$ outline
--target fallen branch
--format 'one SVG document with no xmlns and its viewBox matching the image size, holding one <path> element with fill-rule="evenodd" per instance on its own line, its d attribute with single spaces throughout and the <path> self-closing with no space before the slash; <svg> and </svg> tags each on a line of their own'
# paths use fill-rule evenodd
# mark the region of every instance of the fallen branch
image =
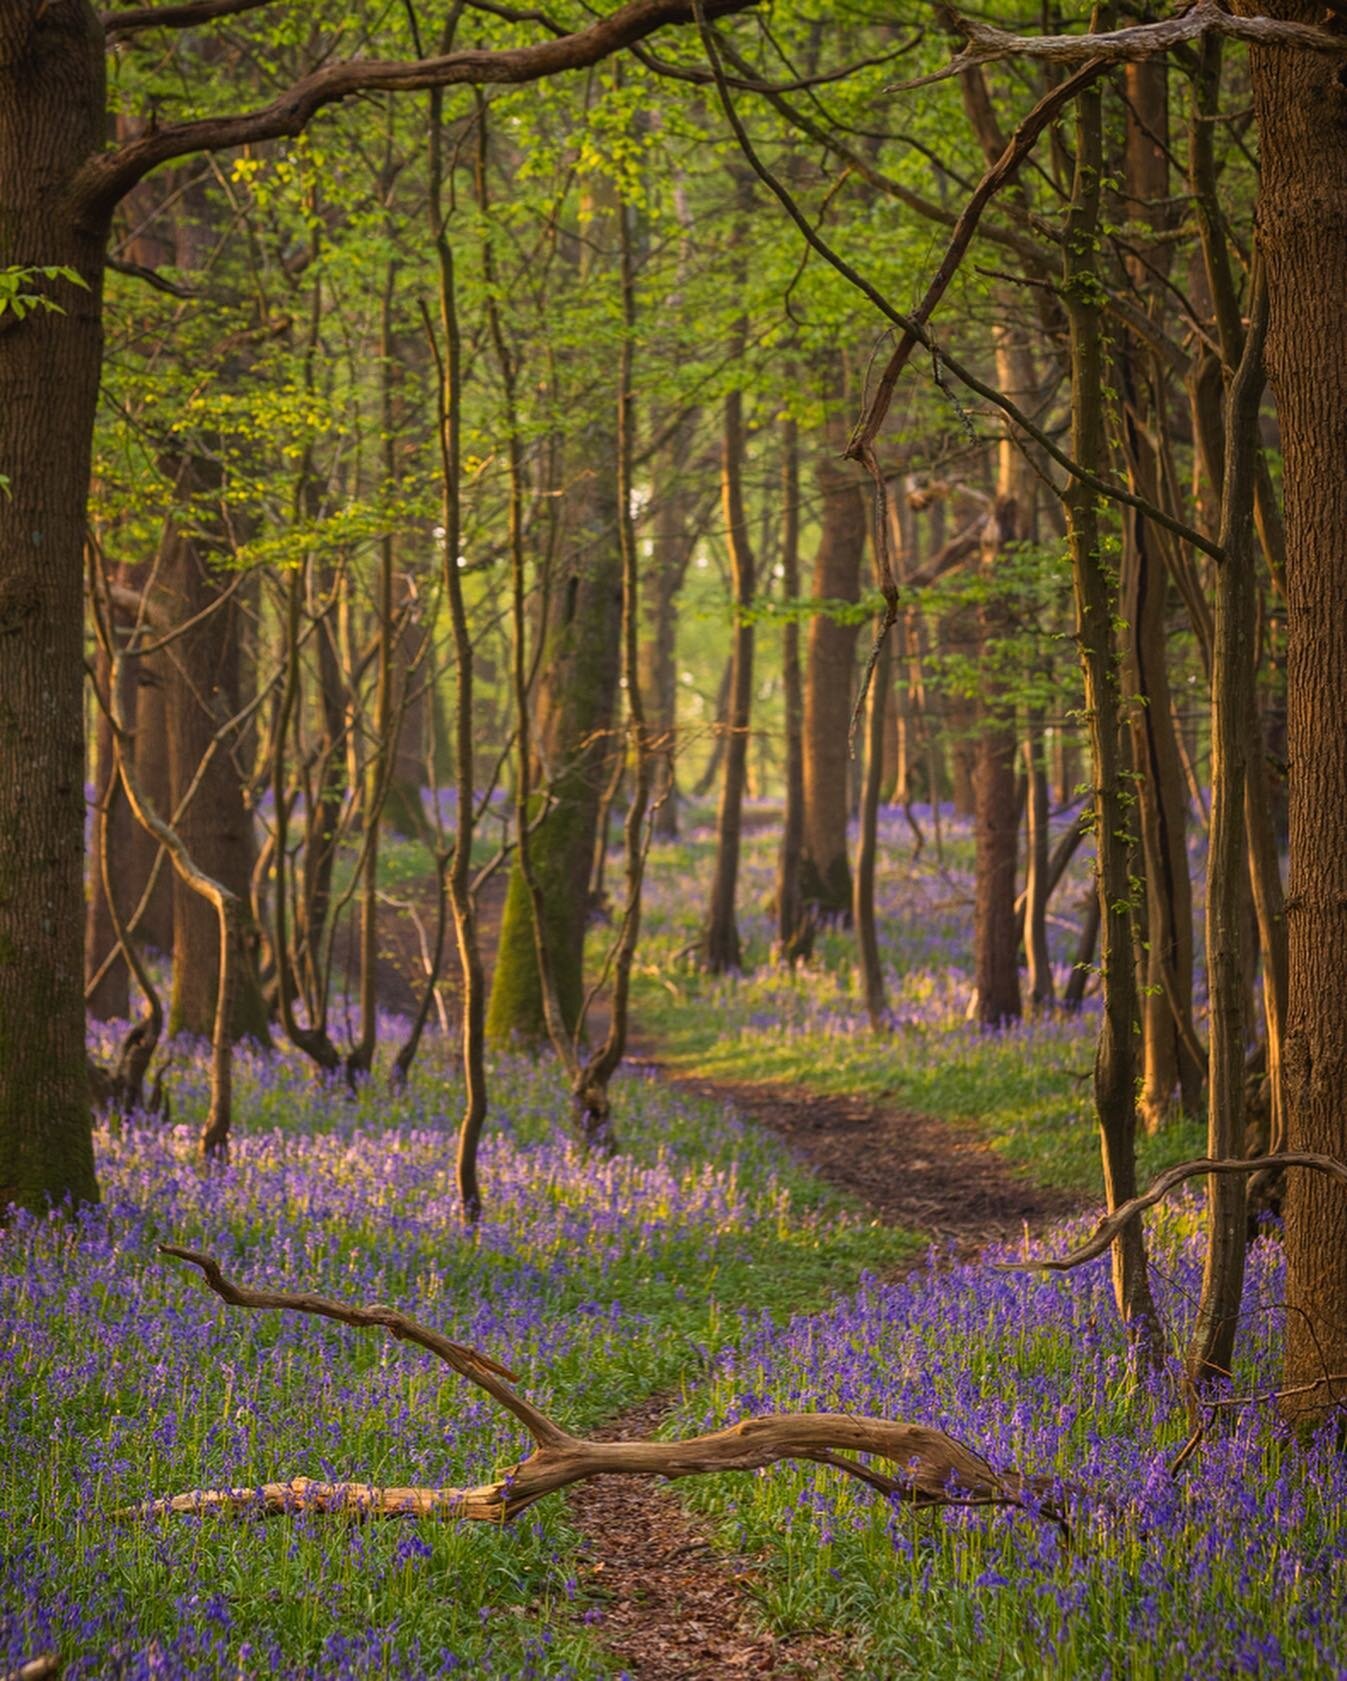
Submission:
<svg viewBox="0 0 1347 1681">
<path fill-rule="evenodd" d="M 572 1436 L 512 1389 L 513 1375 L 492 1359 L 453 1341 L 389 1306 L 355 1307 L 315 1295 L 245 1288 L 230 1280 L 211 1256 L 165 1244 L 160 1250 L 199 1267 L 210 1287 L 229 1305 L 315 1314 L 359 1327 L 377 1327 L 434 1353 L 465 1379 L 488 1393 L 527 1428 L 535 1450 L 491 1483 L 465 1488 L 397 1488 L 358 1483 L 325 1483 L 302 1477 L 258 1487 L 189 1492 L 120 1510 L 119 1518 L 144 1518 L 176 1513 L 226 1512 L 257 1516 L 301 1511 L 508 1521 L 544 1496 L 595 1476 L 622 1473 L 674 1478 L 730 1470 L 756 1470 L 784 1460 L 807 1460 L 843 1471 L 881 1493 L 915 1506 L 1007 1506 L 1028 1510 L 1065 1527 L 1061 1513 L 1052 1504 L 1050 1480 L 994 1471 L 985 1459 L 941 1431 L 920 1425 L 830 1413 L 772 1415 L 747 1419 L 729 1428 L 679 1441 L 627 1440 L 599 1442 Z M 895 1467 L 893 1475 L 846 1456 L 851 1453 L 875 1455 Z"/>
<path fill-rule="evenodd" d="M 1201 1158 L 1178 1164 L 1159 1176 L 1146 1191 L 1120 1205 L 1116 1210 L 1099 1221 L 1089 1239 L 1063 1257 L 997 1262 L 1002 1270 L 1068 1271 L 1106 1252 L 1117 1233 L 1144 1211 L 1160 1202 L 1169 1192 L 1188 1179 L 1204 1175 L 1253 1174 L 1297 1167 L 1323 1172 L 1347 1186 L 1347 1165 L 1332 1157 L 1310 1152 L 1284 1152 L 1249 1158 Z"/>
<path fill-rule="evenodd" d="M 46 1653 L 24 1662 L 20 1666 L 5 1673 L 0 1681 L 49 1681 L 60 1674 L 63 1662 L 56 1653 Z"/>
</svg>

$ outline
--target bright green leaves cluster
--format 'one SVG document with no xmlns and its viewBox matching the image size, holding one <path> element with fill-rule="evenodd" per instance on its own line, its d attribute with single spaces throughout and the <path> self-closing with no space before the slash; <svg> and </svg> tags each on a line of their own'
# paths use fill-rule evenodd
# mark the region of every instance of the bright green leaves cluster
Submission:
<svg viewBox="0 0 1347 1681">
<path fill-rule="evenodd" d="M 40 281 L 63 281 L 84 290 L 88 290 L 87 283 L 77 271 L 65 265 L 47 265 L 35 267 L 13 266 L 0 268 L 0 320 L 7 315 L 20 322 L 33 312 L 64 314 L 63 306 L 50 292 L 31 289 Z"/>
</svg>

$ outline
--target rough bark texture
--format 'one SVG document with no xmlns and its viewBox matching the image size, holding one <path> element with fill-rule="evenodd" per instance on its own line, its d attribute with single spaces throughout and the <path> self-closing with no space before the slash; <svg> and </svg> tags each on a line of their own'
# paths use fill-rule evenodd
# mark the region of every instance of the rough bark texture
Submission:
<svg viewBox="0 0 1347 1681">
<path fill-rule="evenodd" d="M 840 623 L 823 611 L 812 616 L 807 639 L 804 715 L 804 780 L 802 886 L 804 902 L 825 917 L 851 917 L 851 887 L 847 842 L 850 773 L 849 732 L 855 677 L 856 623 Z M 816 476 L 820 500 L 820 535 L 814 566 L 812 594 L 816 602 L 857 600 L 866 533 L 865 495 L 854 471 L 838 462 L 847 437 L 841 416 L 830 418 Z"/>
<path fill-rule="evenodd" d="M 95 1199 L 80 955 L 84 936 L 83 554 L 91 443 L 101 359 L 100 301 L 103 259 L 101 230 L 77 230 L 62 207 L 61 191 L 104 139 L 103 35 L 90 5 L 68 1 L 41 9 L 10 4 L 0 10 L 0 268 L 66 265 L 83 276 L 87 290 L 64 280 L 35 281 L 65 312 L 0 319 L 0 470 L 9 486 L 0 496 L 0 1068 L 0 1210 L 12 1200 L 39 1209 L 51 1198 Z"/>
<path fill-rule="evenodd" d="M 1288 619 L 1287 658 L 1290 858 L 1287 905 L 1289 980 L 1284 1082 L 1288 1148 L 1347 1158 L 1347 850 L 1341 839 L 1342 813 L 1347 810 L 1347 613 L 1347 345 L 1337 278 L 1347 271 L 1347 92 L 1337 67 L 1315 54 L 1261 49 L 1250 54 L 1262 145 L 1258 223 L 1269 288 L 1268 375 L 1277 400 L 1284 454 Z M 1347 1369 L 1347 1198 L 1340 1187 L 1308 1174 L 1290 1181 L 1286 1207 L 1287 1315 L 1285 1384 L 1292 1388 Z M 1287 1399 L 1288 1412 L 1310 1421 L 1347 1389 L 1328 1384 Z M 1292 0 L 1271 0 L 1260 12 L 1302 22 L 1319 21 L 1322 9 Z"/>
</svg>

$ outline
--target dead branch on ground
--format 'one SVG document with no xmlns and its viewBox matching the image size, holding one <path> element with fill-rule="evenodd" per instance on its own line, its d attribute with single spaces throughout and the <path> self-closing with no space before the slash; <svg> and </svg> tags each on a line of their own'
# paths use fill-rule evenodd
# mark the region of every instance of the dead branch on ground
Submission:
<svg viewBox="0 0 1347 1681">
<path fill-rule="evenodd" d="M 1066 1528 L 1049 1479 L 995 1471 L 984 1458 L 941 1431 L 922 1425 L 828 1413 L 752 1417 L 722 1430 L 678 1441 L 628 1440 L 597 1442 L 571 1435 L 512 1388 L 516 1378 L 497 1362 L 386 1306 L 357 1307 L 314 1295 L 247 1288 L 229 1279 L 211 1256 L 164 1244 L 160 1251 L 198 1266 L 211 1289 L 231 1306 L 310 1313 L 358 1327 L 376 1327 L 435 1354 L 466 1380 L 487 1393 L 529 1431 L 535 1450 L 492 1482 L 465 1488 L 396 1488 L 357 1483 L 326 1483 L 302 1476 L 261 1487 L 197 1491 L 149 1501 L 120 1511 L 118 1517 L 143 1518 L 176 1513 L 230 1512 L 257 1516 L 298 1511 L 341 1512 L 366 1516 L 424 1516 L 507 1522 L 548 1494 L 596 1476 L 623 1473 L 673 1478 L 730 1470 L 756 1470 L 784 1460 L 807 1460 L 840 1470 L 882 1493 L 914 1506 L 1007 1506 L 1044 1516 Z M 895 1468 L 891 1474 L 850 1455 L 873 1455 Z"/>
</svg>

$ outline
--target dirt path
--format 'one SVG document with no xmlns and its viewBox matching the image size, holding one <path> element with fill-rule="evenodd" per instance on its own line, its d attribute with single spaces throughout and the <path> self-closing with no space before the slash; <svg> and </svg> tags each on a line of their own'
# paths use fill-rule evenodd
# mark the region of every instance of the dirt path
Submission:
<svg viewBox="0 0 1347 1681">
<path fill-rule="evenodd" d="M 900 1110 L 864 1097 L 818 1095 L 775 1084 L 707 1081 L 664 1068 L 654 1055 L 636 1061 L 681 1089 L 715 1102 L 730 1103 L 744 1115 L 783 1138 L 795 1156 L 823 1180 L 858 1199 L 885 1222 L 978 1249 L 994 1239 L 1019 1235 L 1025 1223 L 1038 1227 L 1079 1209 L 1081 1198 L 1065 1192 L 1042 1188 L 1013 1173 L 1000 1156 L 970 1133 L 928 1116 Z"/>
<path fill-rule="evenodd" d="M 634 1681 L 727 1681 L 748 1675 L 827 1678 L 861 1674 L 859 1654 L 842 1635 L 824 1632 L 783 1640 L 764 1630 L 751 1600 L 753 1561 L 731 1559 L 712 1545 L 709 1527 L 687 1511 L 668 1486 L 633 1477 L 607 1477 L 570 1491 L 571 1510 L 587 1541 L 586 1587 L 605 1613 L 599 1632 L 620 1670 Z M 938 1120 L 896 1111 L 860 1098 L 820 1097 L 778 1086 L 713 1082 L 673 1073 L 647 1053 L 636 1063 L 691 1094 L 726 1105 L 784 1138 L 796 1156 L 825 1181 L 855 1196 L 881 1220 L 955 1242 L 964 1254 L 1072 1211 L 1077 1201 L 1018 1179 L 987 1146 Z M 657 1396 L 611 1420 L 604 1437 L 653 1435 L 668 1409 Z"/>
</svg>

